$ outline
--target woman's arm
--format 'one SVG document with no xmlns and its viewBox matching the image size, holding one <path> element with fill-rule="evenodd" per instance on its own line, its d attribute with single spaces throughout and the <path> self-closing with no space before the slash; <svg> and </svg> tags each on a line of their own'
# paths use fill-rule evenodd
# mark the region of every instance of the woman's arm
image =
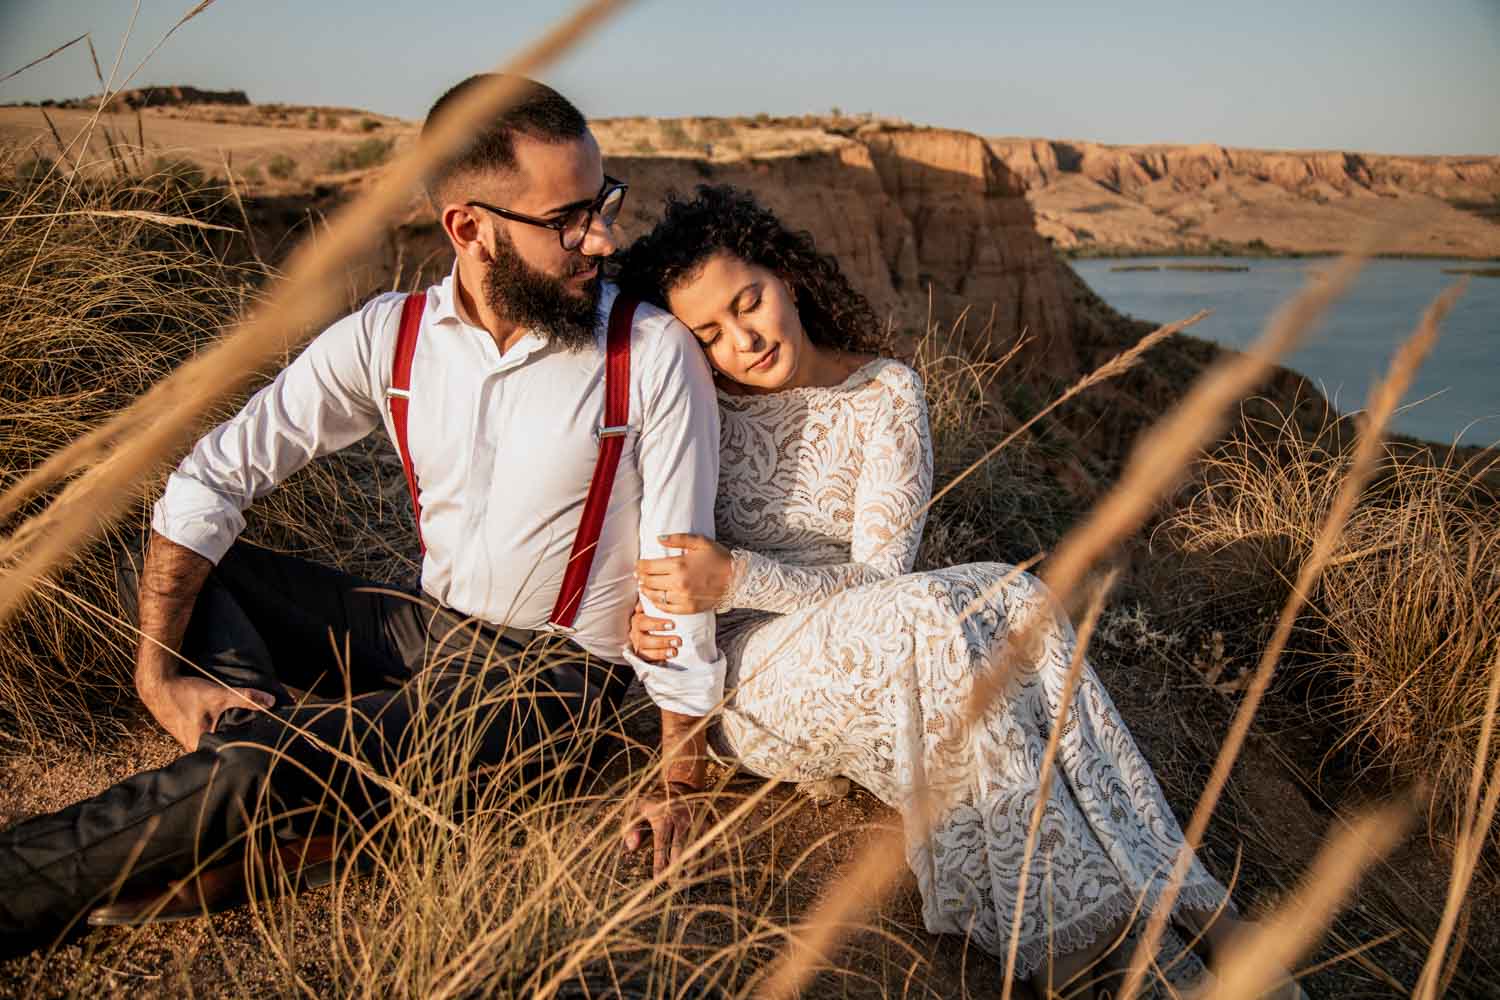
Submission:
<svg viewBox="0 0 1500 1000">
<path fill-rule="evenodd" d="M 884 391 L 868 425 L 862 427 L 864 454 L 854 496 L 850 562 L 813 567 L 784 563 L 764 554 L 745 550 L 733 550 L 734 568 L 729 605 L 785 613 L 819 602 L 847 589 L 910 572 L 918 550 L 932 488 L 932 452 L 923 385 L 915 372 L 903 365 L 889 365 L 880 375 Z"/>
<path fill-rule="evenodd" d="M 923 388 L 917 373 L 902 365 L 890 365 L 881 375 L 880 401 L 860 431 L 865 450 L 853 498 L 851 561 L 811 567 L 780 562 L 770 556 L 685 536 L 665 538 L 663 543 L 684 549 L 680 556 L 639 563 L 641 590 L 665 610 L 749 608 L 784 613 L 804 608 L 852 587 L 908 573 L 916 557 L 932 487 L 932 454 Z"/>
</svg>

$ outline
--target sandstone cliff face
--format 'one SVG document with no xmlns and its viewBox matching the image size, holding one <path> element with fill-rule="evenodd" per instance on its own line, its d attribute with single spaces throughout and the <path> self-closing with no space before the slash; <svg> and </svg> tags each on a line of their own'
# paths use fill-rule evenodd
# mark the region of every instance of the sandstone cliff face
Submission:
<svg viewBox="0 0 1500 1000">
<path fill-rule="evenodd" d="M 993 139 L 991 148 L 1025 186 L 1044 235 L 1059 247 L 1143 251 L 1259 242 L 1286 251 L 1336 251 L 1348 246 L 1373 219 L 1396 218 L 1401 229 L 1383 249 L 1390 252 L 1485 257 L 1500 253 L 1500 157 L 1400 156 L 1333 151 L 1301 152 L 1226 148 L 1213 144 L 1182 146 L 1121 146 L 1036 139 Z"/>
<path fill-rule="evenodd" d="M 966 308 L 970 310 L 969 330 L 976 332 L 993 318 L 990 340 L 999 351 L 1024 330 L 1032 360 L 1061 375 L 1076 370 L 1078 279 L 1039 234 L 1021 183 L 979 136 L 946 130 L 920 129 L 831 137 L 814 149 L 785 154 L 709 160 L 703 155 L 641 155 L 605 143 L 606 170 L 632 184 L 620 225 L 627 240 L 646 231 L 657 220 L 669 191 L 688 196 L 700 183 L 728 184 L 747 189 L 789 225 L 810 232 L 820 249 L 835 256 L 853 284 L 871 300 L 877 314 L 906 332 L 921 332 L 927 321 L 930 288 L 933 320 L 947 326 Z M 424 201 L 415 198 L 392 240 L 368 260 L 359 283 L 389 287 L 398 257 L 406 269 L 427 260 L 423 277 L 431 281 L 448 262 L 447 246 Z"/>
<path fill-rule="evenodd" d="M 687 195 L 698 183 L 726 183 L 749 189 L 788 224 L 811 232 L 820 248 L 837 256 L 853 283 L 870 298 L 878 313 L 910 328 L 925 323 L 929 288 L 935 321 L 947 323 L 968 307 L 976 327 L 994 317 L 993 342 L 1008 343 L 1023 330 L 1033 338 L 1031 352 L 1048 367 L 1064 371 L 1076 364 L 1072 273 L 1039 235 L 1021 183 L 980 137 L 948 129 L 873 130 L 847 138 L 833 148 L 786 156 L 711 163 L 700 159 L 609 156 L 611 170 L 633 182 L 627 232 L 640 232 L 654 221 L 668 189 Z"/>
</svg>

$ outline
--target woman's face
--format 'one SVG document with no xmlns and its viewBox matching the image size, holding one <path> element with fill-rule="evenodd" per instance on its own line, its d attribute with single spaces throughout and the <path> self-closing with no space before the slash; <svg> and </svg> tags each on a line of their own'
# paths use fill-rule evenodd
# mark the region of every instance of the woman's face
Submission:
<svg viewBox="0 0 1500 1000">
<path fill-rule="evenodd" d="M 713 369 L 751 391 L 767 392 L 796 387 L 808 368 L 814 350 L 803 329 L 790 288 L 774 272 L 722 251 L 709 258 L 697 274 L 668 291 L 668 304 L 672 312 L 691 329 L 702 345 Z"/>
</svg>

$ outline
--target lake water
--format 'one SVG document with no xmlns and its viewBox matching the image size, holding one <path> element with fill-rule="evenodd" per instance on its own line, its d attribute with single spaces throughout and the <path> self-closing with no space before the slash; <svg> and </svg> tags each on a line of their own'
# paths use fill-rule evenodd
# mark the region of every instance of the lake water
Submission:
<svg viewBox="0 0 1500 1000">
<path fill-rule="evenodd" d="M 1310 272 L 1330 269 L 1332 259 L 1133 258 L 1075 260 L 1070 263 L 1089 286 L 1118 311 L 1155 323 L 1168 323 L 1209 307 L 1214 313 L 1186 332 L 1231 347 L 1244 347 L 1256 338 L 1275 309 L 1311 279 Z M 1461 276 L 1441 273 L 1444 267 L 1495 267 L 1493 263 L 1428 260 L 1377 260 L 1369 263 L 1352 289 L 1332 309 L 1309 341 L 1281 362 L 1309 377 L 1344 413 L 1364 406 L 1371 385 L 1384 375 L 1396 347 L 1414 330 L 1423 310 L 1439 292 Z M 1440 338 L 1403 402 L 1410 404 L 1393 418 L 1393 430 L 1434 441 L 1486 446 L 1500 442 L 1500 278 L 1474 276 L 1466 293 L 1444 321 Z M 1247 266 L 1247 272 L 1119 271 L 1111 268 L 1169 264 L 1217 264 Z"/>
</svg>

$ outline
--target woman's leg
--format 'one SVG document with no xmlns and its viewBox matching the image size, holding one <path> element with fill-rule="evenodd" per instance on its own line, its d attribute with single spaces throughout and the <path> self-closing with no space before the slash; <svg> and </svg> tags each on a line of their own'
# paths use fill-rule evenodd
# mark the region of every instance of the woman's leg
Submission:
<svg viewBox="0 0 1500 1000">
<path fill-rule="evenodd" d="M 1008 567 L 980 564 L 908 576 L 849 591 L 813 609 L 764 622 L 725 643 L 739 683 L 723 724 L 724 734 L 752 770 L 793 781 L 844 773 L 907 814 L 908 860 L 918 877 L 928 929 L 970 934 L 989 951 L 1004 956 L 1009 947 L 1028 828 L 1040 794 L 1040 763 L 1074 647 L 1071 627 L 1054 621 L 1041 628 L 1039 647 L 1013 670 L 1000 697 L 968 731 L 960 721 L 975 678 L 1007 646 L 1011 629 L 1044 606 L 1039 584 L 1025 575 L 1000 588 Z M 1090 669 L 1085 669 L 1074 710 L 1063 726 L 1060 754 L 1044 802 L 1041 827 L 1030 857 L 1019 931 L 1018 972 L 1025 977 L 1043 968 L 1049 957 L 1084 956 L 1125 925 L 1143 895 L 1153 899 L 1182 838 L 1147 767 Z M 1189 903 L 1217 905 L 1223 889 L 1195 865 L 1185 895 Z M 942 806 L 925 836 L 916 822 L 912 788 L 931 787 Z"/>
</svg>

